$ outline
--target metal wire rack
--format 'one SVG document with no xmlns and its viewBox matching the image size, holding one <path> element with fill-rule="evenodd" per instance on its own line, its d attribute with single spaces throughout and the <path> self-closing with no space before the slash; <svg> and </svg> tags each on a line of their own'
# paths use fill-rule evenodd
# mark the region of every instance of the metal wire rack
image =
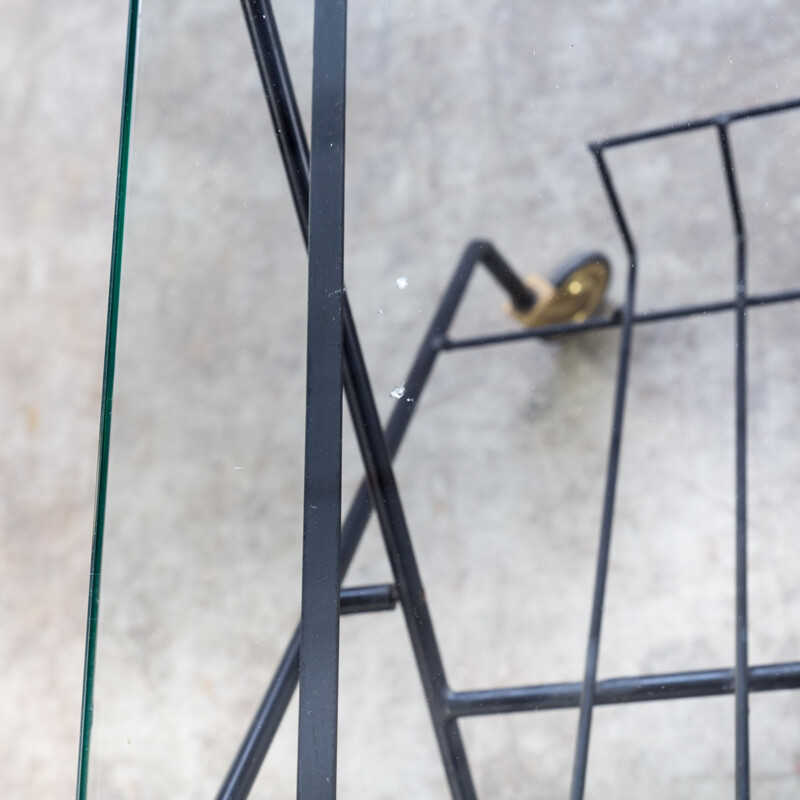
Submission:
<svg viewBox="0 0 800 800">
<path fill-rule="evenodd" d="M 221 800 L 243 800 L 248 794 L 299 679 L 300 705 L 298 796 L 304 798 L 334 797 L 336 768 L 336 686 L 339 613 L 387 610 L 399 603 L 404 614 L 452 797 L 467 800 L 477 797 L 458 725 L 460 717 L 579 707 L 579 715 L 570 798 L 578 800 L 584 796 L 593 708 L 601 705 L 734 694 L 735 698 L 735 771 L 737 800 L 749 797 L 748 700 L 750 693 L 800 687 L 800 662 L 750 665 L 747 650 L 747 308 L 799 300 L 800 290 L 754 295 L 747 292 L 747 235 L 729 130 L 738 121 L 800 109 L 800 100 L 742 110 L 596 142 L 589 146 L 628 258 L 624 303 L 611 315 L 578 323 L 566 322 L 495 335 L 453 339 L 448 331 L 477 265 L 485 267 L 520 312 L 531 307 L 537 298 L 490 242 L 474 241 L 465 250 L 405 380 L 406 403 L 397 405 L 384 432 L 381 428 L 356 330 L 342 282 L 343 148 L 345 61 L 345 2 L 318 3 L 315 20 L 313 116 L 315 136 L 309 151 L 269 0 L 243 0 L 243 7 L 310 262 L 308 404 L 302 621 L 296 630 L 217 797 Z M 455 692 L 447 682 L 392 465 L 439 353 L 557 335 L 566 336 L 609 327 L 621 328 L 619 359 L 584 677 L 581 682 Z M 735 663 L 733 667 L 596 680 L 633 332 L 637 324 L 732 311 L 736 320 L 733 354 L 735 359 L 736 603 Z M 724 174 L 736 248 L 734 299 L 642 312 L 636 310 L 637 249 L 605 156 L 608 150 L 703 129 L 715 134 Z M 373 509 L 377 513 L 395 584 L 339 590 Z M 340 465 L 341 383 L 351 412 L 366 475 L 345 518 L 339 540 L 339 495 Z"/>
</svg>

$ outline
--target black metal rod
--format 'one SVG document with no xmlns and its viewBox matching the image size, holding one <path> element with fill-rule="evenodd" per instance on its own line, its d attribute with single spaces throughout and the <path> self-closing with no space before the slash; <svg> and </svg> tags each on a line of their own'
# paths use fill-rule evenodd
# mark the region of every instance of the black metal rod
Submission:
<svg viewBox="0 0 800 800">
<path fill-rule="evenodd" d="M 445 338 L 439 339 L 439 345 L 442 350 L 454 350 L 475 348 L 558 335 L 571 335 L 600 329 L 615 328 L 621 326 L 623 318 L 619 311 L 607 318 L 590 320 L 583 323 L 564 323 L 498 334 L 492 334 L 454 340 Z M 633 314 L 633 324 L 637 325 L 707 314 L 736 310 L 739 300 L 732 300 L 682 306 L 668 309 L 641 312 Z M 800 289 L 766 294 L 745 296 L 745 305 L 749 307 L 775 304 L 800 300 Z"/>
<path fill-rule="evenodd" d="M 314 24 L 311 159 L 310 173 L 308 261 L 309 265 L 304 516 L 303 534 L 297 789 L 297 800 L 336 800 L 338 700 L 339 610 L 340 589 L 339 566 L 341 519 L 343 320 L 346 36 L 347 0 L 316 0 Z"/>
<path fill-rule="evenodd" d="M 267 753 L 290 702 L 298 683 L 300 664 L 300 627 L 298 623 L 273 676 L 269 686 L 220 787 L 216 800 L 247 800 Z"/>
<path fill-rule="evenodd" d="M 309 189 L 309 149 L 277 26 L 270 0 L 240 0 L 254 53 L 280 150 L 302 237 L 307 247 L 308 241 Z"/>
<path fill-rule="evenodd" d="M 447 714 L 446 699 L 449 691 L 428 605 L 389 456 L 352 316 L 345 317 L 345 386 L 349 397 L 356 402 L 350 402 L 350 410 L 370 489 L 397 587 L 400 600 L 438 743 L 452 797 L 456 800 L 477 800 L 469 769 L 466 753 L 457 723 Z"/>
<path fill-rule="evenodd" d="M 480 257 L 474 261 L 482 261 L 488 270 L 496 280 L 507 292 L 515 308 L 520 311 L 528 311 L 537 301 L 537 296 L 533 289 L 521 281 L 509 264 L 500 255 L 490 242 L 476 240 L 473 244 L 480 252 Z"/>
<path fill-rule="evenodd" d="M 705 670 L 608 679 L 597 682 L 594 701 L 595 705 L 606 705 L 675 699 L 695 698 L 734 694 L 736 678 L 734 668 Z M 457 692 L 452 693 L 448 700 L 448 710 L 453 716 L 460 717 L 574 708 L 580 705 L 582 682 L 563 683 Z M 751 667 L 748 672 L 751 692 L 765 692 L 800 688 L 800 661 Z"/>
<path fill-rule="evenodd" d="M 391 584 L 383 584 L 366 586 L 342 588 L 340 595 L 340 613 L 344 615 L 393 610 L 396 606 L 398 595 L 397 588 Z"/>
<path fill-rule="evenodd" d="M 600 175 L 629 256 L 626 299 L 622 312 L 622 326 L 615 398 L 604 501 L 586 656 L 585 669 L 580 702 L 580 710 L 570 796 L 572 800 L 581 800 L 584 793 L 593 707 L 595 702 L 596 680 L 603 610 L 611 541 L 613 517 L 620 454 L 632 339 L 636 273 L 636 250 L 601 150 L 593 151 Z"/>
<path fill-rule="evenodd" d="M 383 434 L 391 460 L 396 457 L 432 371 L 440 350 L 439 342 L 446 336 L 467 289 L 475 267 L 482 263 L 501 286 L 508 289 L 511 299 L 521 308 L 525 307 L 528 289 L 495 247 L 489 241 L 475 240 L 466 247 L 420 345 L 404 382 L 405 390 L 402 402 L 395 405 Z M 342 543 L 342 572 L 346 572 L 354 556 L 372 512 L 372 504 L 366 480 L 362 480 L 356 492 L 343 526 Z M 530 303 L 536 300 L 531 296 Z"/>
<path fill-rule="evenodd" d="M 800 98 L 791 100 L 734 111 L 651 129 L 641 132 L 608 138 L 589 144 L 590 148 L 595 151 L 617 147 L 662 137 L 689 132 L 708 127 L 715 127 L 729 124 L 736 121 L 755 118 L 800 108 Z"/>
<path fill-rule="evenodd" d="M 747 635 L 747 409 L 746 250 L 747 241 L 743 210 L 737 188 L 734 163 L 726 126 L 721 124 L 718 128 L 719 138 L 736 242 L 736 332 L 735 353 L 736 387 L 736 412 L 735 416 L 736 446 L 735 482 L 736 490 L 736 528 L 735 541 L 736 563 L 736 630 L 735 641 L 736 663 L 736 720 L 735 724 L 736 782 L 736 800 L 747 800 L 750 795 L 749 764 L 749 681 Z"/>
</svg>

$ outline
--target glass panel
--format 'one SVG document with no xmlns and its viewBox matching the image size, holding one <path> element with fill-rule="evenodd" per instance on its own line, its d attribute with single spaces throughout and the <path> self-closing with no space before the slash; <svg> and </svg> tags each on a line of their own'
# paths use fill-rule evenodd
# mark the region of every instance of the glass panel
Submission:
<svg viewBox="0 0 800 800">
<path fill-rule="evenodd" d="M 93 705 L 88 791 L 91 798 L 214 796 L 298 613 L 302 482 L 306 284 L 303 248 L 239 6 L 220 3 L 199 10 L 192 4 L 144 2 L 139 19 L 138 54 L 119 297 L 119 317 Z"/>
<path fill-rule="evenodd" d="M 416 412 L 395 468 L 449 683 L 454 690 L 569 682 L 563 711 L 472 720 L 462 725 L 475 784 L 487 798 L 550 797 L 568 792 L 602 519 L 629 260 L 589 142 L 787 97 L 796 69 L 785 13 L 753 11 L 752 4 L 554 4 L 485 0 L 457 10 L 435 1 L 349 4 L 345 276 L 381 418 Z M 101 451 L 97 564 L 97 631 L 90 627 L 84 778 L 79 799 L 215 797 L 294 630 L 300 599 L 305 383 L 306 257 L 243 15 L 237 3 L 151 0 L 133 8 L 137 46 L 128 77 L 136 100 L 124 131 L 112 312 L 113 413 Z M 611 546 L 598 679 L 735 666 L 736 249 L 717 126 L 603 151 L 638 251 L 638 293 Z M 342 796 L 446 797 L 448 789 L 400 608 L 392 614 L 359 614 L 341 622 L 339 785 Z M 750 423 L 751 663 L 800 657 L 784 617 L 795 595 L 797 554 L 790 552 L 797 450 L 793 353 L 797 306 L 763 305 L 751 314 Z M 731 696 L 598 711 L 588 761 L 587 796 L 674 798 L 706 776 L 709 796 L 732 796 L 736 704 Z M 482 267 L 474 275 L 424 395 L 414 392 L 407 372 L 467 243 L 490 240 L 522 276 L 532 275 L 538 311 L 552 294 L 551 323 L 582 324 L 583 317 L 566 315 L 578 261 L 556 279 L 555 267 L 572 253 L 607 253 L 613 272 L 592 329 L 469 348 L 470 338 L 525 331 L 498 285 Z M 800 205 L 796 156 L 800 111 L 730 125 L 730 138 L 751 246 L 750 289 L 762 293 L 800 289 L 790 212 Z M 756 721 L 754 760 L 776 739 L 782 751 L 750 765 L 754 796 L 792 784 L 800 729 L 786 713 Z M 275 0 L 275 10 L 303 118 L 310 121 L 312 3 Z M 252 791 L 253 798 L 291 797 L 295 787 L 297 708 L 291 704 Z M 374 520 L 344 582 L 348 586 L 390 582 L 392 573 Z M 364 473 L 346 414 L 343 489 L 346 509 Z M 693 318 L 654 322 L 645 316 L 697 303 Z"/>
</svg>

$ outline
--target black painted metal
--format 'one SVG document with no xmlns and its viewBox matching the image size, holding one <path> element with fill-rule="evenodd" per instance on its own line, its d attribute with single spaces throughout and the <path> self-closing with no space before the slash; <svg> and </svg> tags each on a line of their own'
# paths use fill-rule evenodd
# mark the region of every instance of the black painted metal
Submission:
<svg viewBox="0 0 800 800">
<path fill-rule="evenodd" d="M 344 248 L 345 103 L 347 8 L 346 0 L 316 0 L 314 27 L 311 162 L 309 191 L 308 294 L 305 474 L 301 613 L 297 800 L 336 800 L 336 784 L 338 704 L 339 570 L 341 503 Z"/>
<path fill-rule="evenodd" d="M 449 692 L 443 663 L 433 629 L 433 625 L 396 483 L 365 366 L 360 350 L 352 317 L 345 320 L 346 329 L 345 348 L 348 357 L 345 362 L 345 384 L 357 399 L 350 406 L 354 427 L 385 543 L 430 712 L 452 796 L 457 800 L 473 800 L 477 798 L 468 767 L 466 753 L 456 721 L 447 715 L 446 698 Z"/>
<path fill-rule="evenodd" d="M 397 404 L 386 428 L 382 433 L 347 296 L 342 296 L 343 380 L 366 472 L 343 525 L 337 576 L 344 576 L 375 506 L 397 585 L 342 590 L 340 613 L 389 609 L 399 600 L 404 612 L 453 798 L 475 798 L 457 725 L 458 717 L 560 708 L 580 707 L 571 793 L 572 800 L 583 798 L 593 709 L 595 705 L 736 694 L 736 771 L 738 800 L 749 796 L 747 729 L 747 701 L 750 692 L 800 688 L 800 662 L 749 667 L 747 663 L 746 572 L 746 313 L 747 307 L 799 300 L 800 290 L 747 296 L 745 280 L 745 231 L 727 129 L 732 122 L 800 108 L 799 99 L 609 139 L 590 145 L 629 261 L 625 306 L 606 319 L 451 341 L 447 333 L 476 265 L 482 263 L 509 295 L 516 308 L 529 308 L 537 299 L 489 242 L 475 241 L 467 247 L 421 345 L 405 383 L 405 402 Z M 606 487 L 583 682 L 453 693 L 447 685 L 391 463 L 398 450 L 439 352 L 558 335 L 567 335 L 612 327 L 622 328 Z M 608 568 L 632 336 L 634 325 L 724 311 L 736 312 L 737 463 L 736 590 L 736 667 L 596 681 L 604 595 Z M 718 130 L 737 243 L 736 299 L 635 313 L 636 249 L 603 154 L 606 149 L 709 127 Z M 303 235 L 308 231 L 308 149 L 269 0 L 241 0 Z M 247 796 L 298 680 L 300 637 L 296 630 L 217 799 L 242 800 Z M 338 625 L 338 614 L 327 616 L 331 630 Z M 332 576 L 329 557 L 324 575 L 329 582 Z"/>
<path fill-rule="evenodd" d="M 621 452 L 623 423 L 632 341 L 637 259 L 635 245 L 624 217 L 612 180 L 601 151 L 595 149 L 594 154 L 607 196 L 614 212 L 629 260 L 625 303 L 622 312 L 622 329 L 612 426 L 601 527 L 583 684 L 581 693 L 580 712 L 570 795 L 572 800 L 581 800 L 584 794 L 593 706 L 595 702 L 596 679 L 605 591 L 609 560 L 619 461 Z"/>
<path fill-rule="evenodd" d="M 776 114 L 800 108 L 800 97 L 788 101 L 743 109 L 719 114 L 709 117 L 696 119 L 668 126 L 661 127 L 622 136 L 606 138 L 590 145 L 592 150 L 604 150 L 677 134 L 695 131 L 704 128 L 726 125 L 738 121 Z"/>
<path fill-rule="evenodd" d="M 340 595 L 340 611 L 341 615 L 393 610 L 396 606 L 398 595 L 396 586 L 389 584 L 342 588 Z"/>
<path fill-rule="evenodd" d="M 736 679 L 735 669 L 715 669 L 690 672 L 672 673 L 608 679 L 597 682 L 594 698 L 595 705 L 609 705 L 673 699 L 683 699 L 734 694 Z M 580 706 L 582 682 L 567 683 L 456 692 L 448 698 L 448 711 L 454 716 L 473 716 L 573 708 Z M 800 661 L 749 668 L 750 692 L 765 692 L 800 688 Z"/>
<path fill-rule="evenodd" d="M 746 285 L 746 235 L 743 211 L 739 197 L 732 154 L 726 125 L 720 124 L 718 128 L 719 138 L 736 242 L 736 340 L 735 344 L 736 396 L 736 456 L 735 475 L 736 497 L 736 635 L 735 640 L 736 662 L 736 745 L 736 800 L 746 800 L 750 797 L 748 700 L 749 682 L 747 643 L 747 485 L 746 477 L 747 417 L 746 398 L 747 394 Z"/>
<path fill-rule="evenodd" d="M 555 336 L 565 336 L 621 326 L 624 317 L 619 311 L 607 318 L 590 320 L 586 322 L 544 326 L 538 328 L 452 340 L 445 337 L 438 341 L 442 350 L 468 349 L 501 344 L 530 339 L 540 339 Z M 657 310 L 633 313 L 633 325 L 663 321 L 735 310 L 739 301 L 734 300 L 682 306 L 663 310 Z M 746 307 L 778 304 L 800 300 L 800 291 L 794 290 L 773 293 L 745 296 L 744 301 Z"/>
<path fill-rule="evenodd" d="M 241 0 L 241 4 L 276 135 L 301 232 L 304 242 L 308 244 L 309 184 L 310 155 L 301 117 L 281 43 L 277 25 L 270 0 Z"/>
</svg>

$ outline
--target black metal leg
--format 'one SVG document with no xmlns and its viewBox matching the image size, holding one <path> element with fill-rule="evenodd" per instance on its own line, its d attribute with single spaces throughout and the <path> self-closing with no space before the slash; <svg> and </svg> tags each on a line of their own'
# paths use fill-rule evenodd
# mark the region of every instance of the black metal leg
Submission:
<svg viewBox="0 0 800 800">
<path fill-rule="evenodd" d="M 448 688 L 394 476 L 347 298 L 343 297 L 342 273 L 344 145 L 344 69 L 347 7 L 343 1 L 330 8 L 320 1 L 315 8 L 314 78 L 309 229 L 309 361 L 306 469 L 306 519 L 320 515 L 312 501 L 323 502 L 338 515 L 333 530 L 338 533 L 341 448 L 341 370 L 344 365 L 344 382 L 372 498 L 379 517 L 448 778 L 454 800 L 473 800 L 475 796 L 457 723 L 446 716 L 445 699 Z M 338 536 L 323 536 L 306 524 L 303 560 L 303 606 L 300 647 L 300 721 L 298 771 L 298 800 L 335 797 L 339 547 Z M 340 352 L 328 352 L 335 333 L 327 321 L 330 314 L 334 324 L 344 324 L 344 362 Z M 327 283 L 323 279 L 332 255 L 339 260 L 339 271 Z M 327 369 L 314 385 L 314 367 Z M 330 370 L 339 370 L 339 385 L 330 381 Z M 335 308 L 325 308 L 333 296 L 339 301 Z M 337 391 L 337 405 L 331 402 L 332 391 Z M 324 313 L 324 331 L 317 330 Z M 341 326 L 336 344 L 342 345 Z M 303 186 L 295 171 L 295 184 Z M 329 494 L 336 489 L 336 503 Z M 338 413 L 338 426 L 331 415 Z M 326 531 L 332 520 L 325 518 Z M 334 447 L 331 436 L 339 439 Z"/>
<path fill-rule="evenodd" d="M 240 0 L 258 68 L 290 189 L 303 240 L 308 245 L 310 155 L 307 141 L 272 7 L 271 0 Z"/>
<path fill-rule="evenodd" d="M 446 699 L 449 691 L 440 654 L 389 455 L 384 438 L 352 317 L 348 312 L 345 316 L 345 348 L 347 356 L 345 363 L 345 381 L 353 422 L 370 488 L 397 586 L 402 607 L 429 708 L 452 796 L 456 800 L 475 800 L 476 796 L 470 775 L 465 751 L 456 720 L 448 717 Z"/>
<path fill-rule="evenodd" d="M 619 460 L 621 451 L 622 434 L 631 350 L 636 274 L 636 253 L 634 243 L 626 224 L 611 178 L 601 151 L 593 150 L 606 192 L 613 209 L 618 226 L 625 242 L 629 260 L 626 299 L 622 314 L 622 326 L 616 390 L 603 510 L 584 677 L 581 694 L 580 712 L 570 796 L 572 800 L 581 800 L 584 793 L 593 707 L 595 703 L 596 681 L 602 618 L 609 559 Z"/>
<path fill-rule="evenodd" d="M 748 718 L 749 680 L 747 638 L 747 396 L 746 284 L 746 235 L 743 210 L 738 193 L 733 159 L 725 123 L 717 127 L 736 240 L 736 341 L 735 345 L 736 407 L 735 421 L 736 431 L 736 458 L 735 475 L 736 497 L 736 638 L 735 695 L 736 699 L 735 742 L 736 800 L 747 800 L 750 795 L 749 766 L 749 727 Z"/>
<path fill-rule="evenodd" d="M 344 218 L 346 23 L 347 0 L 316 0 L 314 30 L 311 165 L 309 201 L 309 269 L 304 522 L 303 539 L 297 800 L 335 800 L 337 752 L 339 611 L 339 566 L 341 509 L 342 353 Z"/>
</svg>

